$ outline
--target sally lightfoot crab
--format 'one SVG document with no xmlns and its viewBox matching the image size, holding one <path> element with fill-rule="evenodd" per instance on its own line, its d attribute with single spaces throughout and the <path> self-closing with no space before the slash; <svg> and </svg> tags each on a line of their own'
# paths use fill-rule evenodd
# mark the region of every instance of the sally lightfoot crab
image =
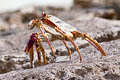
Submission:
<svg viewBox="0 0 120 80">
<path fill-rule="evenodd" d="M 46 14 L 43 11 L 41 19 L 34 19 L 29 22 L 28 27 L 30 29 L 34 29 L 32 28 L 37 27 L 40 31 L 41 32 L 33 33 L 30 37 L 30 39 L 25 49 L 25 52 L 28 53 L 29 53 L 30 57 L 31 66 L 32 66 L 33 56 L 34 55 L 33 52 L 34 52 L 33 49 L 33 45 L 35 45 L 38 56 L 38 61 L 40 65 L 41 63 L 41 59 L 40 52 L 42 52 L 43 60 L 44 60 L 44 64 L 47 64 L 47 62 L 44 48 L 42 47 L 41 42 L 47 42 L 51 50 L 54 57 L 56 57 L 55 54 L 54 49 L 51 44 L 50 41 L 58 40 L 58 39 L 63 41 L 64 44 L 67 49 L 68 53 L 70 57 L 70 61 L 72 59 L 71 52 L 71 51 L 68 46 L 66 42 L 66 41 L 70 41 L 74 47 L 77 51 L 80 57 L 80 61 L 82 61 L 82 57 L 81 57 L 79 48 L 78 47 L 74 42 L 73 39 L 76 39 L 77 37 L 81 37 L 86 40 L 91 44 L 99 51 L 101 52 L 102 56 L 106 56 L 106 54 L 100 45 L 96 40 L 94 40 L 90 37 L 89 37 L 87 33 L 81 33 L 74 27 L 68 24 L 56 17 L 55 16 Z M 38 36 L 41 35 L 41 37 Z"/>
</svg>

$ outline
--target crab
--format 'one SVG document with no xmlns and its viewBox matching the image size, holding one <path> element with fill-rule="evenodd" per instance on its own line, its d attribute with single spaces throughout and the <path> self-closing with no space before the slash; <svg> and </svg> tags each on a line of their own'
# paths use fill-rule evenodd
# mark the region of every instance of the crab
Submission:
<svg viewBox="0 0 120 80">
<path fill-rule="evenodd" d="M 56 57 L 54 50 L 54 49 L 51 44 L 50 41 L 61 40 L 62 40 L 64 44 L 67 49 L 68 53 L 70 57 L 70 60 L 72 60 L 72 56 L 71 55 L 72 53 L 66 42 L 66 41 L 70 41 L 78 53 L 79 57 L 80 57 L 80 61 L 82 61 L 82 57 L 80 53 L 80 49 L 78 47 L 74 42 L 73 39 L 75 39 L 79 37 L 81 37 L 86 40 L 96 48 L 102 55 L 102 56 L 106 56 L 106 53 L 105 52 L 99 43 L 95 40 L 90 37 L 87 33 L 83 33 L 79 32 L 76 28 L 68 24 L 56 17 L 52 15 L 49 15 L 43 12 L 42 15 L 43 16 L 39 19 L 33 19 L 29 22 L 28 27 L 29 30 L 34 29 L 32 28 L 37 27 L 40 31 L 41 32 L 32 33 L 31 37 L 30 35 L 30 40 L 29 40 L 27 45 L 25 49 L 25 52 L 30 54 L 30 58 L 31 68 L 33 65 L 33 54 L 34 56 L 33 46 L 35 45 L 38 56 L 38 63 L 41 64 L 41 57 L 40 50 L 42 53 L 44 64 L 47 64 L 46 55 L 45 56 L 45 51 L 41 43 L 42 42 L 47 42 L 52 52 L 52 56 L 53 55 L 55 59 Z"/>
</svg>

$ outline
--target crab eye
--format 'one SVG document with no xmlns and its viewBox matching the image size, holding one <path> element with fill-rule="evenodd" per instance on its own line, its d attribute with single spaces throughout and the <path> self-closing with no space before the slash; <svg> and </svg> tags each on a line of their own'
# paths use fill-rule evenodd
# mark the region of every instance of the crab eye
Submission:
<svg viewBox="0 0 120 80">
<path fill-rule="evenodd" d="M 46 15 L 43 11 L 42 13 L 42 17 L 46 16 Z"/>
<path fill-rule="evenodd" d="M 45 18 L 49 18 L 49 17 L 46 13 L 42 12 L 42 19 Z"/>
<path fill-rule="evenodd" d="M 33 29 L 35 25 L 34 20 L 31 20 L 28 24 L 28 29 Z"/>
</svg>

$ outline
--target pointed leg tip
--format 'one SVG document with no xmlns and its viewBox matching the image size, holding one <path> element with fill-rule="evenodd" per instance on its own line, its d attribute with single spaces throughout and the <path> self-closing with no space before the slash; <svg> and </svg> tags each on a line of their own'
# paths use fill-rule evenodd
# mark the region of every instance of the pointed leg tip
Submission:
<svg viewBox="0 0 120 80">
<path fill-rule="evenodd" d="M 54 56 L 54 59 L 56 59 L 56 56 Z"/>
<path fill-rule="evenodd" d="M 106 52 L 105 54 L 104 52 L 103 56 L 107 56 Z"/>
<path fill-rule="evenodd" d="M 80 61 L 82 61 L 82 58 L 80 58 Z"/>
<path fill-rule="evenodd" d="M 40 61 L 37 62 L 39 63 L 37 64 L 42 65 Z"/>
<path fill-rule="evenodd" d="M 46 64 L 44 65 L 48 64 L 47 60 L 44 64 Z"/>
<path fill-rule="evenodd" d="M 72 61 L 72 57 L 70 57 L 71 62 Z"/>
<path fill-rule="evenodd" d="M 56 61 L 56 56 L 54 56 L 53 59 L 53 61 Z"/>
<path fill-rule="evenodd" d="M 33 68 L 33 65 L 31 65 L 30 68 Z"/>
<path fill-rule="evenodd" d="M 101 51 L 102 56 L 107 56 L 107 55 L 102 48 L 99 48 L 100 53 Z"/>
</svg>

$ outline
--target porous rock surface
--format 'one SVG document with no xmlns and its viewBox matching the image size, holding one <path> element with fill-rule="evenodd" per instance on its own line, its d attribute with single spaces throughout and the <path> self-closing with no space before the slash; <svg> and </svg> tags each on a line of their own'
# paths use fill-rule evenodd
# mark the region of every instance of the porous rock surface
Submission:
<svg viewBox="0 0 120 80">
<path fill-rule="evenodd" d="M 72 56 L 73 58 L 72 62 L 68 60 L 57 62 L 42 66 L 35 68 L 23 70 L 16 71 L 12 71 L 8 73 L 4 74 L 1 74 L 0 77 L 1 80 L 62 80 L 82 80 L 92 80 L 96 79 L 103 80 L 119 80 L 120 78 L 120 53 L 120 45 L 117 43 L 120 43 L 120 39 L 116 40 L 114 40 L 109 42 L 105 42 L 101 43 L 101 44 L 105 50 L 107 54 L 107 56 L 103 57 L 100 54 L 100 53 L 91 46 L 84 48 L 81 49 L 81 52 L 83 57 L 83 61 L 81 62 L 79 61 L 79 57 L 76 51 L 74 52 Z"/>
</svg>

